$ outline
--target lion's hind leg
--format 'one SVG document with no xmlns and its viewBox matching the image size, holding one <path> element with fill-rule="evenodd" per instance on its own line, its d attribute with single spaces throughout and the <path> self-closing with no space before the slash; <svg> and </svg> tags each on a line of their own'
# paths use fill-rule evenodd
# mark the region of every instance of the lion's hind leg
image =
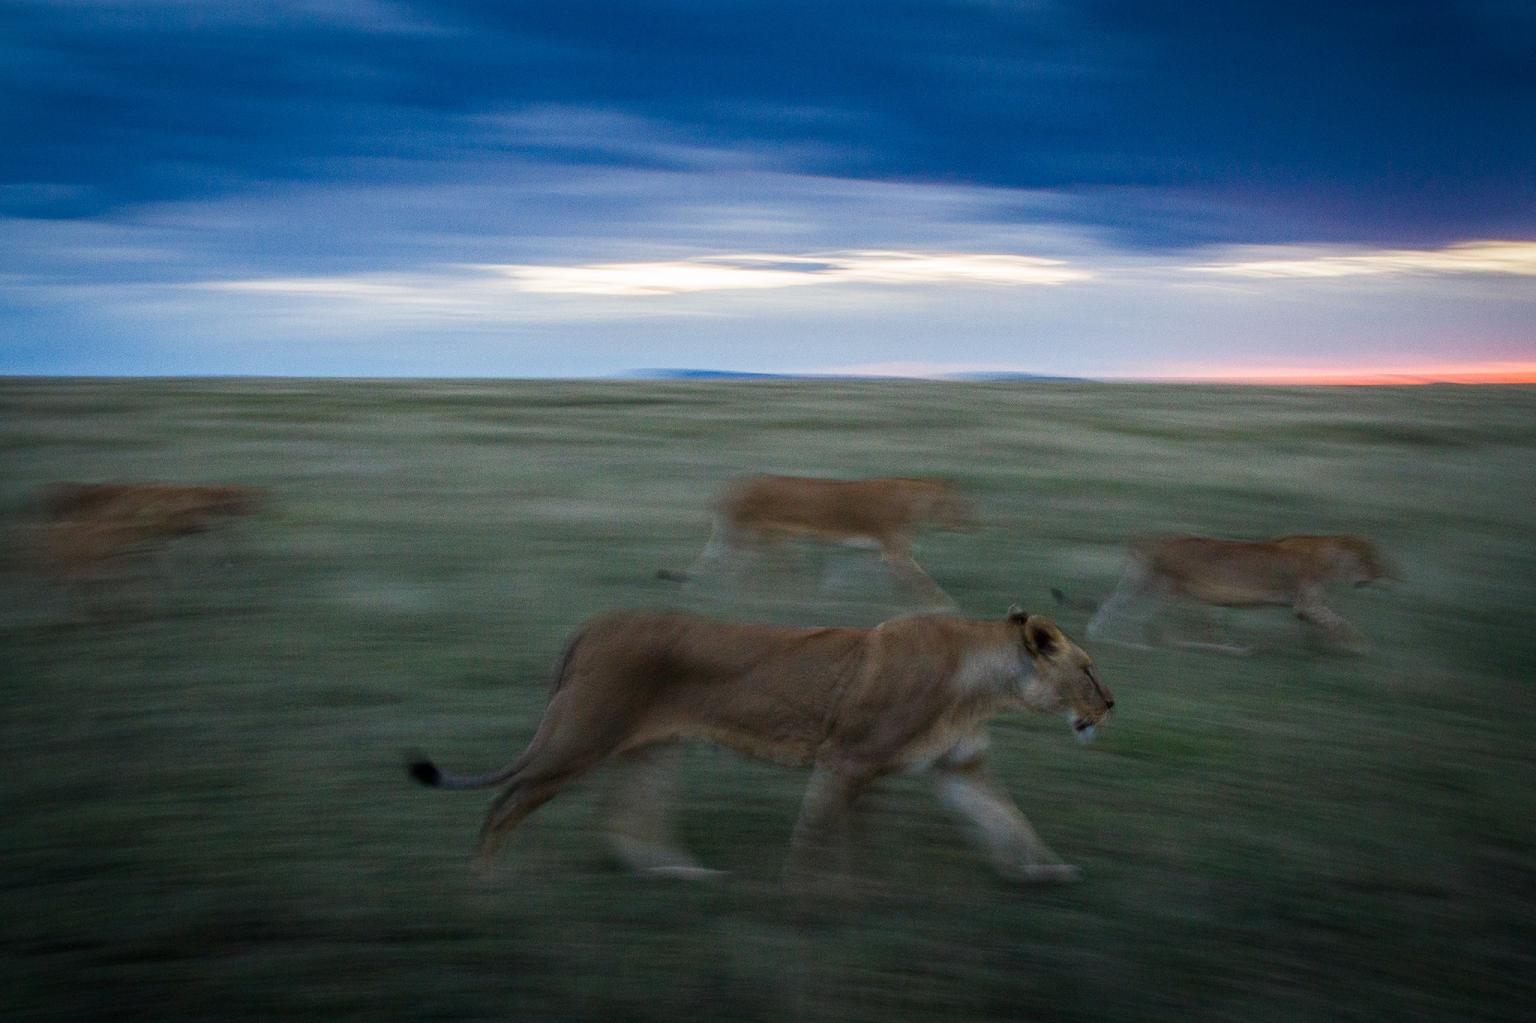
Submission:
<svg viewBox="0 0 1536 1023">
<path fill-rule="evenodd" d="M 487 876 L 493 868 L 496 854 L 504 843 L 509 833 L 524 819 L 547 802 L 586 770 L 582 769 L 559 775 L 535 778 L 515 778 L 493 802 L 485 817 L 477 843 L 473 861 L 476 872 Z"/>
<path fill-rule="evenodd" d="M 929 607 L 938 610 L 951 610 L 956 606 L 953 600 L 921 567 L 912 555 L 909 543 L 905 539 L 887 537 L 881 540 L 881 558 L 885 565 L 908 590 L 923 599 Z"/>
<path fill-rule="evenodd" d="M 487 872 L 506 837 L 521 821 L 619 749 L 630 734 L 636 709 L 614 700 L 586 699 L 579 695 L 580 683 L 568 678 L 552 699 L 534 737 L 517 764 L 505 788 L 493 802 L 483 822 L 474 858 L 478 871 Z"/>
<path fill-rule="evenodd" d="M 610 845 L 620 862 L 637 873 L 686 880 L 709 880 L 721 876 L 723 872 L 704 868 L 676 844 L 669 825 L 668 814 L 680 749 L 674 745 L 659 744 L 629 750 L 615 757 L 617 773 L 609 793 L 606 829 Z"/>
<path fill-rule="evenodd" d="M 1148 628 L 1167 595 L 1167 587 L 1141 558 L 1133 556 L 1112 595 L 1098 608 L 1086 627 L 1087 636 L 1092 640 L 1141 649 L 1150 649 Z"/>
<path fill-rule="evenodd" d="M 1196 625 L 1198 632 L 1197 637 L 1173 636 L 1168 640 L 1169 645 L 1182 649 L 1206 652 L 1212 652 L 1238 656 L 1246 656 L 1252 653 L 1252 648 L 1233 641 L 1221 624 L 1217 622 L 1210 607 L 1194 600 L 1184 600 L 1181 605 Z"/>
</svg>

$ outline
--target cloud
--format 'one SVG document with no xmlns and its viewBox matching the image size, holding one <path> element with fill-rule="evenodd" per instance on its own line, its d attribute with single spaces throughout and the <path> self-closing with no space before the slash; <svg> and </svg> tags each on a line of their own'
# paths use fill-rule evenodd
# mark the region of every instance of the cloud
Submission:
<svg viewBox="0 0 1536 1023">
<path fill-rule="evenodd" d="M 1517 130 L 1532 101 L 1527 16 L 1511 4 L 1414 1 L 1364 5 L 1308 0 L 1282 4 L 1208 5 L 917 2 L 887 5 L 780 0 L 711 5 L 685 0 L 500 5 L 464 0 L 305 0 L 277 6 L 218 0 L 0 4 L 0 136 L 13 141 L 0 165 L 0 207 L 26 217 L 95 217 L 158 202 L 258 192 L 272 183 L 461 185 L 489 166 L 754 168 L 864 181 L 934 182 L 1076 196 L 1062 213 L 1141 249 L 1209 242 L 1329 242 L 1406 245 L 1533 232 L 1535 135 Z M 1195 196 L 1193 216 L 1160 215 Z"/>
<path fill-rule="evenodd" d="M 835 284 L 928 284 L 1055 285 L 1090 279 L 1092 275 L 1058 260 L 1013 255 L 868 251 L 814 257 L 758 254 L 715 257 L 684 261 L 595 264 L 580 266 L 492 266 L 482 268 L 503 274 L 516 290 L 532 293 L 603 295 L 659 295 L 706 291 L 774 288 Z"/>
<path fill-rule="evenodd" d="M 1189 272 L 1257 279 L 1288 278 L 1311 279 L 1414 274 L 1509 274 L 1525 276 L 1536 276 L 1536 241 L 1478 241 L 1429 250 L 1382 250 L 1345 253 L 1299 253 L 1271 258 L 1202 264 L 1188 267 Z"/>
<path fill-rule="evenodd" d="M 724 291 L 748 291 L 831 285 L 931 285 L 1052 286 L 1092 279 L 1092 273 L 1055 259 L 1002 254 L 883 251 L 857 251 L 814 256 L 757 253 L 673 260 L 563 265 L 486 264 L 462 267 L 429 275 L 390 274 L 276 278 L 198 282 L 190 287 L 204 290 L 352 300 L 365 303 L 467 312 L 514 294 L 632 298 Z"/>
</svg>

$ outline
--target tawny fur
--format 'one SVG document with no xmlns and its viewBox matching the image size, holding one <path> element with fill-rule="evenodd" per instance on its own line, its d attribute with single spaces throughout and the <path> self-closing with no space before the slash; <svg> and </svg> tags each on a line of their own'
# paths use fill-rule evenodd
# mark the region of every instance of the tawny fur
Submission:
<svg viewBox="0 0 1536 1023">
<path fill-rule="evenodd" d="M 1353 535 L 1291 535 L 1258 542 L 1187 536 L 1158 536 L 1133 542 L 1129 564 L 1114 595 L 1099 609 L 1087 627 L 1090 638 L 1105 638 L 1127 623 L 1141 630 L 1167 600 L 1181 600 L 1190 604 L 1219 607 L 1286 606 L 1301 619 L 1322 628 L 1337 644 L 1356 648 L 1362 641 L 1351 625 L 1324 604 L 1325 586 L 1334 581 L 1363 586 L 1392 575 L 1382 555 L 1371 542 Z M 1196 646 L 1221 647 L 1219 643 L 1185 643 Z"/>
<path fill-rule="evenodd" d="M 265 501 L 262 491 L 245 486 L 140 482 L 54 483 L 42 488 L 38 503 L 44 521 L 20 533 L 33 561 L 71 590 L 85 583 L 98 581 L 108 565 L 155 555 L 176 538 L 206 531 L 229 518 L 255 513 Z"/>
<path fill-rule="evenodd" d="M 951 601 L 915 561 L 911 552 L 916 530 L 925 525 L 961 527 L 974 523 L 972 507 L 950 484 L 935 480 L 900 478 L 841 480 L 775 475 L 762 475 L 738 479 L 727 486 L 717 503 L 716 533 L 700 560 L 701 564 L 788 538 L 807 538 L 828 543 L 867 545 L 878 549 L 884 561 L 905 585 L 934 603 L 947 605 Z"/>
<path fill-rule="evenodd" d="M 54 483 L 44 488 L 40 500 L 46 519 L 53 522 L 68 521 L 112 522 L 135 526 L 146 536 L 177 536 L 206 529 L 219 519 L 254 513 L 263 502 L 263 494 L 254 488 L 234 485 L 183 484 L 158 482 L 133 482 L 129 483 Z"/>
<path fill-rule="evenodd" d="M 607 614 L 586 624 L 569 646 L 551 699 L 529 747 L 509 767 L 480 776 L 446 775 L 428 761 L 413 763 L 410 773 L 423 783 L 453 788 L 507 786 L 486 817 L 477 851 L 486 864 L 515 824 L 569 783 L 612 756 L 633 768 L 656 769 L 648 751 L 676 739 L 703 738 L 753 757 L 817 769 L 796 833 L 795 850 L 813 848 L 865 785 L 894 770 L 930 770 L 940 775 L 947 800 L 978 826 L 999 870 L 1031 880 L 1064 880 L 1067 873 L 984 772 L 985 723 L 995 713 L 1018 706 L 1044 712 L 1069 711 L 1082 731 L 1103 720 L 1113 702 L 1087 655 L 1045 618 L 1017 613 L 1002 621 L 974 621 L 942 616 L 914 616 L 871 628 L 794 628 L 721 622 L 680 612 L 630 612 Z M 685 872 L 698 869 L 654 821 L 665 809 L 657 805 L 612 830 L 621 854 L 634 865 Z M 632 788 L 642 794 L 662 784 L 658 779 Z M 650 837 L 625 845 L 638 829 Z"/>
</svg>

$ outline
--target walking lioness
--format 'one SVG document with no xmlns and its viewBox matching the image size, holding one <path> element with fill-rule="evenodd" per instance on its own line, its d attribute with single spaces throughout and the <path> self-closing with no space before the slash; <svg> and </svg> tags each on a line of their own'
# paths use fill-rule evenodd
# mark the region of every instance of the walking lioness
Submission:
<svg viewBox="0 0 1536 1023">
<path fill-rule="evenodd" d="M 1325 586 L 1334 579 L 1361 587 L 1391 575 L 1383 557 L 1370 542 L 1352 535 L 1293 535 L 1262 541 L 1241 541 L 1188 536 L 1149 537 L 1132 543 L 1129 562 L 1114 594 L 1096 611 L 1087 628 L 1090 639 L 1114 641 L 1118 632 L 1133 644 L 1143 644 L 1148 623 L 1167 599 L 1179 600 L 1192 605 L 1229 607 L 1290 606 L 1298 618 L 1322 628 L 1334 643 L 1357 650 L 1364 642 L 1351 625 L 1324 603 Z M 1206 637 L 1199 641 L 1181 640 L 1178 645 L 1240 653 L 1248 651 L 1218 638 L 1207 620 Z"/>
<path fill-rule="evenodd" d="M 112 575 L 134 565 L 151 565 L 166 584 L 171 578 L 159 559 L 169 545 L 183 537 L 210 532 L 239 516 L 254 514 L 265 503 L 263 492 L 247 486 L 141 482 L 85 483 L 61 482 L 44 486 L 36 502 L 42 520 L 21 531 L 22 542 L 37 567 L 60 582 L 70 603 L 79 603 L 84 590 L 113 582 Z M 226 536 L 222 545 L 227 558 L 231 546 Z"/>
<path fill-rule="evenodd" d="M 737 557 L 785 538 L 808 538 L 823 542 L 879 549 L 883 561 L 903 584 L 935 606 L 953 606 L 946 593 L 925 573 L 912 556 L 913 535 L 921 525 L 968 526 L 975 520 L 970 504 L 948 484 L 939 480 L 900 478 L 842 480 L 776 475 L 759 475 L 735 480 L 725 488 L 718 502 L 714 533 L 690 574 L 662 570 L 661 577 L 681 580 L 728 557 Z"/>
<path fill-rule="evenodd" d="M 507 835 L 522 819 L 602 761 L 617 756 L 624 768 L 607 827 L 617 854 L 634 869 L 688 877 L 707 874 L 669 837 L 662 794 L 668 762 L 661 745 L 677 738 L 705 738 L 750 756 L 815 768 L 790 847 L 791 873 L 812 865 L 860 792 L 880 776 L 903 769 L 928 771 L 944 801 L 968 821 L 997 869 L 1012 879 L 1047 882 L 1076 880 L 1076 868 L 1060 863 L 986 770 L 986 720 L 1015 706 L 1046 713 L 1066 712 L 1080 738 L 1088 738 L 1114 705 L 1090 658 L 1049 620 L 1014 609 L 1000 621 L 975 621 L 943 616 L 908 616 L 870 628 L 798 628 L 726 623 L 679 612 L 618 612 L 592 619 L 569 641 L 547 707 L 528 749 L 504 769 L 478 776 L 447 775 L 425 759 L 410 764 L 410 776 L 427 785 L 448 788 L 506 786 L 485 817 L 477 848 L 477 863 L 486 868 Z"/>
</svg>

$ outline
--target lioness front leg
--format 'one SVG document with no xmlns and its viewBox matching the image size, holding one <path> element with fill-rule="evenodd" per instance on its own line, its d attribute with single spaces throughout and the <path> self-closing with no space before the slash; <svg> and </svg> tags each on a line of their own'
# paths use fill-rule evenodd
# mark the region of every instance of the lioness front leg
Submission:
<svg viewBox="0 0 1536 1023">
<path fill-rule="evenodd" d="M 830 846 L 836 846 L 840 859 L 846 864 L 845 849 L 850 837 L 848 815 L 855 800 L 874 777 L 872 772 L 855 767 L 818 764 L 814 770 L 791 839 L 790 849 L 785 868 L 785 879 L 792 887 L 803 888 L 824 869 Z"/>
<path fill-rule="evenodd" d="M 965 820 L 975 840 L 1004 879 L 1031 883 L 1070 883 L 1081 879 L 1078 867 L 1060 862 L 1059 857 L 1043 842 L 1025 817 L 987 770 L 983 761 L 976 760 L 960 766 L 937 765 L 933 770 L 940 800 Z"/>
<path fill-rule="evenodd" d="M 675 745 L 641 747 L 618 756 L 615 768 L 618 772 L 609 793 L 606 829 L 611 847 L 619 860 L 636 873 L 690 880 L 707 880 L 720 876 L 721 872 L 703 867 L 677 845 L 669 827 L 669 809 L 679 751 Z"/>
<path fill-rule="evenodd" d="M 1320 587 L 1306 587 L 1300 591 L 1294 605 L 1294 612 L 1299 619 L 1322 628 L 1333 642 L 1345 649 L 1355 652 L 1363 652 L 1366 647 L 1365 639 L 1349 622 L 1325 605 Z"/>
</svg>

